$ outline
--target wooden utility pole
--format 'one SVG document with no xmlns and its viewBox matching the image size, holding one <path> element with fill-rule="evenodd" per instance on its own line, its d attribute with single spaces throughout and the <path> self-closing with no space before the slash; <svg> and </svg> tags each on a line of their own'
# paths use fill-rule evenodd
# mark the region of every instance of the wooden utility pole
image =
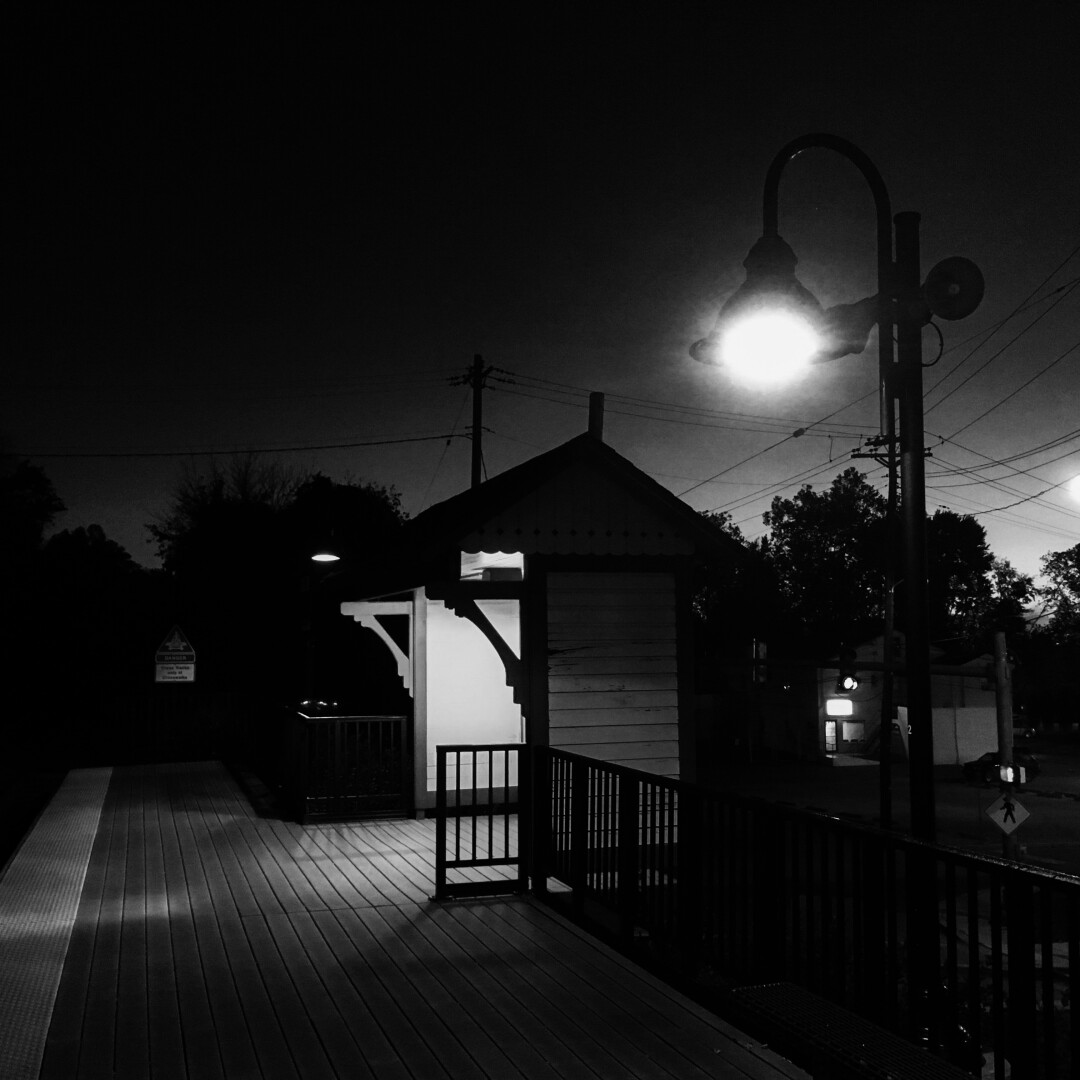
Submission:
<svg viewBox="0 0 1080 1080">
<path fill-rule="evenodd" d="M 472 366 L 466 377 L 466 383 L 472 387 L 472 426 L 471 437 L 472 443 L 471 466 L 471 487 L 475 488 L 481 484 L 483 459 L 482 450 L 482 406 L 483 390 L 487 375 L 491 373 L 491 368 L 485 369 L 481 355 L 475 353 Z"/>
<path fill-rule="evenodd" d="M 996 714 L 1001 776 L 1013 776 L 1013 726 L 1011 672 L 1008 661 L 1005 633 L 997 632 L 994 636 L 994 668 L 996 688 Z M 1019 846 L 1014 831 L 1003 835 L 1002 845 L 1003 857 L 1015 861 Z M 1014 782 L 1001 779 L 1001 795 L 1011 801 L 1015 786 Z"/>
</svg>

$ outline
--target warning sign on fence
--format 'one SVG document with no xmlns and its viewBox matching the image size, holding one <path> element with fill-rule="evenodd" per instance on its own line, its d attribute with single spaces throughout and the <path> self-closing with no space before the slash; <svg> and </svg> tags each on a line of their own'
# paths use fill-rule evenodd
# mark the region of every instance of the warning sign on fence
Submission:
<svg viewBox="0 0 1080 1080">
<path fill-rule="evenodd" d="M 195 672 L 196 654 L 189 641 L 178 626 L 174 626 L 155 652 L 155 682 L 160 683 L 195 682 Z"/>
</svg>

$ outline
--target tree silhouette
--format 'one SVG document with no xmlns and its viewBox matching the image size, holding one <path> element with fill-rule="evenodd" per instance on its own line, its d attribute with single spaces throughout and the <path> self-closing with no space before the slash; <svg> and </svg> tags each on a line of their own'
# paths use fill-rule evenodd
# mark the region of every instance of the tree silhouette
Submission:
<svg viewBox="0 0 1080 1080">
<path fill-rule="evenodd" d="M 337 611 L 339 599 L 331 586 L 347 573 L 351 582 L 370 581 L 395 547 L 394 538 L 403 518 L 395 491 L 370 483 L 337 483 L 322 474 L 302 475 L 273 463 L 245 457 L 227 463 L 213 462 L 201 474 L 187 469 L 177 484 L 168 512 L 147 527 L 158 546 L 171 591 L 175 621 L 187 632 L 198 655 L 198 678 L 213 688 L 256 694 L 279 703 L 295 701 L 311 690 L 311 652 L 323 628 L 333 635 L 351 625 Z M 343 561 L 329 569 L 310 562 L 312 553 L 330 542 Z"/>
<path fill-rule="evenodd" d="M 792 499 L 775 498 L 763 521 L 771 530 L 764 547 L 765 557 L 772 568 L 789 611 L 817 652 L 834 655 L 841 642 L 853 643 L 880 632 L 883 607 L 885 500 L 853 466 L 836 477 L 826 491 L 818 492 L 805 485 Z"/>
<path fill-rule="evenodd" d="M 1045 631 L 1046 635 L 1058 644 L 1080 646 L 1080 543 L 1068 549 L 1049 552 L 1041 558 L 1041 569 L 1049 583 L 1039 590 L 1039 595 L 1047 605 L 1049 616 Z"/>
</svg>

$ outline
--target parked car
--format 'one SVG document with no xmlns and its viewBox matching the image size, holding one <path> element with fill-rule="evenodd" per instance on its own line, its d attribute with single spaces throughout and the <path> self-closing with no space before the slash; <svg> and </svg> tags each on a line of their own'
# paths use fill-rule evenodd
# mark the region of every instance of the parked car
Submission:
<svg viewBox="0 0 1080 1080">
<path fill-rule="evenodd" d="M 1000 757 L 998 751 L 989 751 L 979 757 L 962 765 L 963 774 L 966 781 L 991 784 L 1000 781 Z M 1013 748 L 1013 765 L 1025 768 L 1027 780 L 1039 775 L 1040 769 L 1038 761 L 1031 752 Z"/>
</svg>

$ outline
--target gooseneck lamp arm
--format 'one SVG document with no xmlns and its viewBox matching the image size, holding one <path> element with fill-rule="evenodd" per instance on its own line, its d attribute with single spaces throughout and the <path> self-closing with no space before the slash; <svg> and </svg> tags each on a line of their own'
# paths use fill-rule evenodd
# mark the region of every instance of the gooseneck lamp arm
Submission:
<svg viewBox="0 0 1080 1080">
<path fill-rule="evenodd" d="M 779 211 L 779 185 L 784 168 L 795 157 L 809 149 L 821 148 L 833 150 L 851 161 L 859 170 L 867 182 L 874 200 L 876 217 L 877 255 L 877 320 L 879 328 L 879 371 L 884 384 L 894 359 L 891 329 L 893 318 L 893 289 L 892 218 L 890 198 L 880 173 L 865 153 L 848 140 L 826 133 L 811 133 L 792 140 L 777 153 L 767 171 L 763 195 L 763 236 L 778 237 Z"/>
</svg>

